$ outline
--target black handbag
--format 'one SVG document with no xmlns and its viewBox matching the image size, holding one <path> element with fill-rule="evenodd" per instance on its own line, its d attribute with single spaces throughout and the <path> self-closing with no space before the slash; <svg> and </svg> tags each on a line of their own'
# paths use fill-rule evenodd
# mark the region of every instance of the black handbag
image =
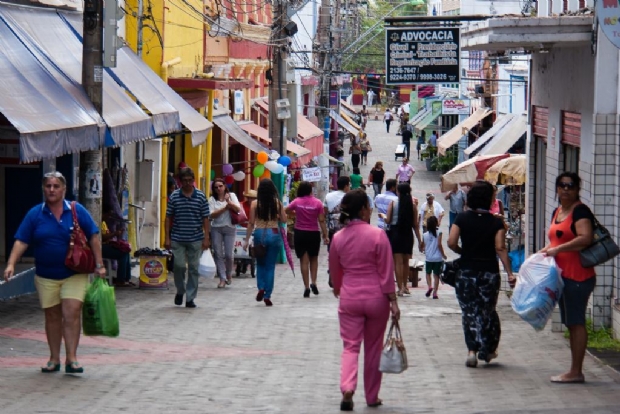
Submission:
<svg viewBox="0 0 620 414">
<path fill-rule="evenodd" d="M 595 217 L 593 221 L 594 226 L 593 233 L 593 243 L 589 246 L 580 252 L 580 259 L 581 265 L 585 268 L 591 268 L 606 262 L 620 254 L 620 249 L 611 236 L 608 230 L 598 222 L 598 221 Z"/>
<path fill-rule="evenodd" d="M 267 251 L 267 247 L 264 243 L 264 231 L 260 242 L 255 241 L 254 239 L 254 244 L 250 250 L 250 256 L 256 258 L 262 258 L 266 256 Z"/>
<path fill-rule="evenodd" d="M 440 276 L 440 280 L 445 284 L 455 287 L 457 278 L 460 271 L 460 259 L 456 259 L 452 261 L 445 262 Z"/>
</svg>

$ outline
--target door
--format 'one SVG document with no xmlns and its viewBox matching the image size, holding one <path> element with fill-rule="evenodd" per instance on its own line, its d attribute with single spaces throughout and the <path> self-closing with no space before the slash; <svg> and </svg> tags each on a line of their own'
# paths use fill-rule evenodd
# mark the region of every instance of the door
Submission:
<svg viewBox="0 0 620 414">
<path fill-rule="evenodd" d="M 14 243 L 14 236 L 18 228 L 26 214 L 33 206 L 43 201 L 41 180 L 42 178 L 42 171 L 40 166 L 34 167 L 11 167 L 7 166 L 5 169 L 5 189 L 6 199 L 4 208 L 6 213 L 5 220 L 5 235 L 6 257 L 8 258 Z M 32 257 L 32 250 L 30 247 L 23 256 Z"/>
<path fill-rule="evenodd" d="M 532 251 L 535 252 L 546 246 L 546 226 L 550 219 L 546 213 L 546 169 L 547 143 L 541 137 L 535 136 L 535 161 L 536 165 L 535 170 L 535 182 L 544 184 L 535 186 L 534 205 L 535 209 L 534 228 L 534 245 Z"/>
</svg>

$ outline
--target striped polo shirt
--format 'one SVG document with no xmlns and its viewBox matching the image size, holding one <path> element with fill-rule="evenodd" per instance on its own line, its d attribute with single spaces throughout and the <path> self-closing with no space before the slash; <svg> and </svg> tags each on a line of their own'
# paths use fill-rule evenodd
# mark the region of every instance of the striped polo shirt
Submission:
<svg viewBox="0 0 620 414">
<path fill-rule="evenodd" d="M 166 216 L 173 218 L 173 222 L 170 235 L 171 241 L 180 242 L 196 242 L 204 239 L 203 219 L 209 217 L 210 213 L 208 203 L 205 194 L 195 188 L 190 198 L 184 195 L 181 189 L 177 189 L 170 195 L 167 207 Z"/>
</svg>

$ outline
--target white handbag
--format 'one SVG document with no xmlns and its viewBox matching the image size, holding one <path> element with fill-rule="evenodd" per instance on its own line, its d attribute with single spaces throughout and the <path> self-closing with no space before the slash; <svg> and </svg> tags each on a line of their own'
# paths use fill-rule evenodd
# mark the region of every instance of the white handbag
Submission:
<svg viewBox="0 0 620 414">
<path fill-rule="evenodd" d="M 206 249 L 208 250 L 204 250 L 200 258 L 199 263 L 198 272 L 200 276 L 207 278 L 214 278 L 216 273 L 216 266 L 212 255 L 210 249 Z"/>
<path fill-rule="evenodd" d="M 392 321 L 381 355 L 379 370 L 384 373 L 400 374 L 408 368 L 408 363 L 407 356 L 400 329 L 398 322 Z"/>
</svg>

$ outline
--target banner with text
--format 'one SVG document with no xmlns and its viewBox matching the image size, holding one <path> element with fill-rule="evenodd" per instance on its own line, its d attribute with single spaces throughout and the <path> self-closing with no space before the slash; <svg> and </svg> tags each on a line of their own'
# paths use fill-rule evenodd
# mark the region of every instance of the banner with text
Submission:
<svg viewBox="0 0 620 414">
<path fill-rule="evenodd" d="M 319 167 L 315 167 L 311 168 L 308 168 L 302 169 L 302 179 L 303 181 L 312 182 L 317 182 L 321 180 L 321 168 Z"/>
<path fill-rule="evenodd" d="M 386 84 L 456 83 L 460 82 L 460 29 L 452 27 L 433 27 L 399 28 L 387 27 L 386 32 Z"/>
<path fill-rule="evenodd" d="M 447 99 L 442 101 L 442 115 L 470 115 L 470 101 L 467 99 Z"/>
</svg>

